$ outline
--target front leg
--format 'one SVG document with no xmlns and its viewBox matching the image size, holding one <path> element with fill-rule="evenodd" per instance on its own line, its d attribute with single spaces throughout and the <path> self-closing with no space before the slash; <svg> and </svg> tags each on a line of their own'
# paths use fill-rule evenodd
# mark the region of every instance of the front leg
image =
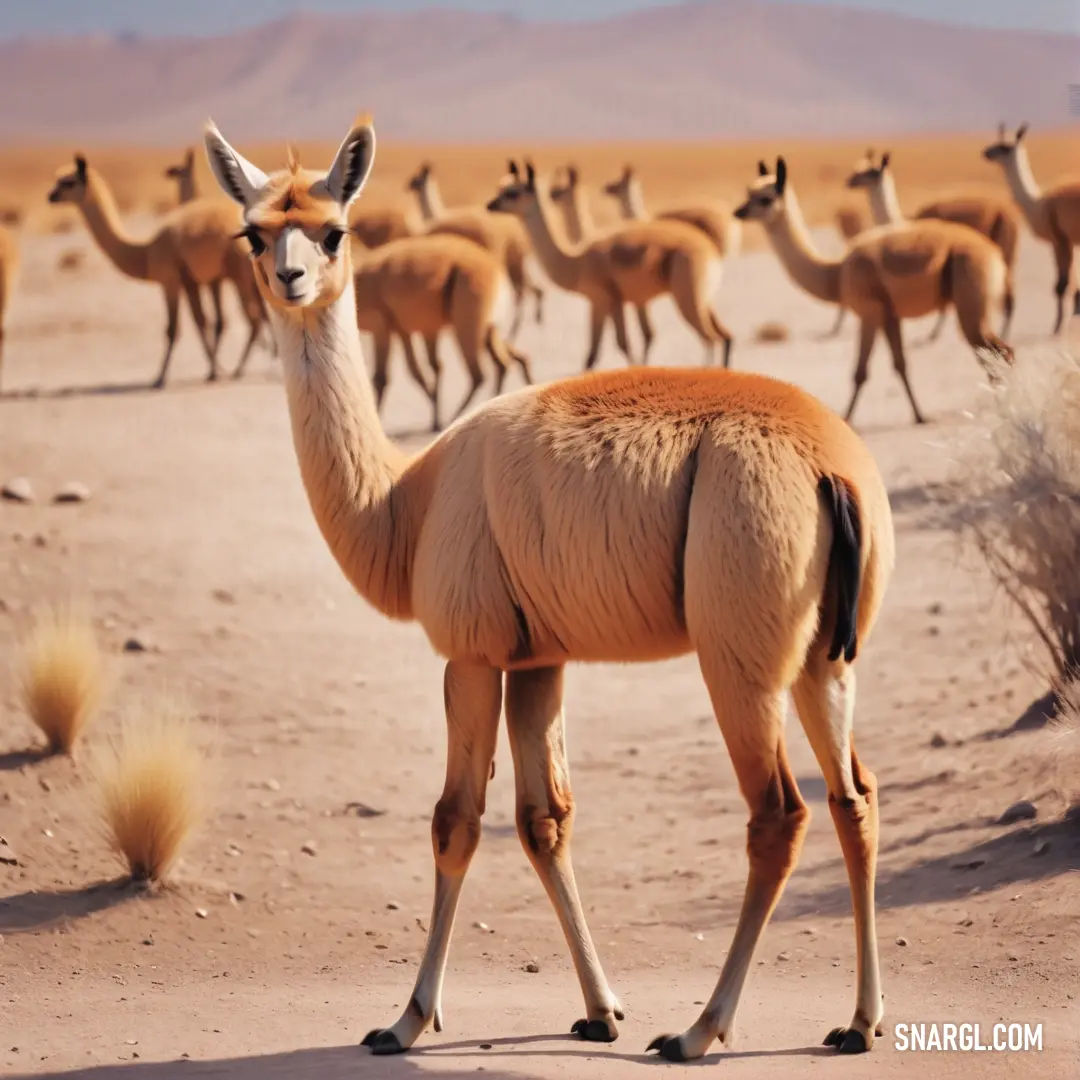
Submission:
<svg viewBox="0 0 1080 1080">
<path fill-rule="evenodd" d="M 436 872 L 434 903 L 425 950 L 413 992 L 403 1013 L 390 1028 L 371 1030 L 361 1043 L 377 1054 L 395 1054 L 408 1049 L 433 1020 L 437 1031 L 442 1029 L 441 991 L 459 896 L 468 866 L 479 842 L 487 787 L 495 751 L 502 696 L 502 672 L 486 666 L 450 661 L 445 668 L 444 693 L 448 732 L 447 771 L 443 792 L 433 814 L 432 833 Z"/>
<path fill-rule="evenodd" d="M 570 853 L 573 805 L 564 735 L 563 694 L 563 667 L 509 673 L 507 680 L 507 723 L 515 770 L 518 834 L 522 844 L 553 905 L 569 948 L 585 1001 L 586 1017 L 573 1023 L 572 1032 L 589 1041 L 612 1042 L 619 1036 L 615 1021 L 623 1018 L 622 1008 L 610 988 L 593 944 L 577 889 Z"/>
</svg>

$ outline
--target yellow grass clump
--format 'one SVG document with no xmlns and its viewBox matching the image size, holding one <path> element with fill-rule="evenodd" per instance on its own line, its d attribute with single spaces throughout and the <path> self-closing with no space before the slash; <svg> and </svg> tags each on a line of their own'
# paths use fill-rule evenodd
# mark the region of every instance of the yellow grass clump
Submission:
<svg viewBox="0 0 1080 1080">
<path fill-rule="evenodd" d="M 168 705 L 150 712 L 131 716 L 125 721 L 119 738 L 94 761 L 93 772 L 102 822 L 111 848 L 124 862 L 133 881 L 148 884 L 163 884 L 204 812 L 205 762 L 192 736 L 189 725 L 176 708 Z"/>
<path fill-rule="evenodd" d="M 77 741 L 94 714 L 104 690 L 105 677 L 103 661 L 91 623 L 82 612 L 70 607 L 38 612 L 24 648 L 22 683 L 23 700 L 29 716 L 45 736 L 49 753 L 72 753 Z"/>
<path fill-rule="evenodd" d="M 1080 680 L 1080 367 L 1068 354 L 1033 356 L 1007 373 L 991 395 L 989 408 L 976 418 L 971 445 L 962 453 L 959 471 L 944 498 L 956 501 L 950 513 L 981 557 L 995 582 L 1034 630 L 1048 657 L 1051 683 L 1059 687 Z"/>
</svg>

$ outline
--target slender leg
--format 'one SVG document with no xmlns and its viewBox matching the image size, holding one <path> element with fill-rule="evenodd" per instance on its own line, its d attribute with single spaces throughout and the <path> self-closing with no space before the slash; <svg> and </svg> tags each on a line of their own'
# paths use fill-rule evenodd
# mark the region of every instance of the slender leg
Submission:
<svg viewBox="0 0 1080 1080">
<path fill-rule="evenodd" d="M 648 356 L 655 337 L 654 329 L 646 305 L 637 305 L 636 310 L 643 341 L 643 351 L 641 361 L 642 366 L 648 365 Z"/>
<path fill-rule="evenodd" d="M 733 341 L 733 336 L 720 321 L 713 311 L 710 310 L 709 315 L 712 327 L 715 334 L 723 343 L 723 349 L 722 364 L 725 370 L 730 368 L 730 360 Z M 714 354 L 710 350 L 710 357 Z"/>
<path fill-rule="evenodd" d="M 381 413 L 381 409 L 389 379 L 389 360 L 391 339 L 389 331 L 385 327 L 381 327 L 373 331 L 374 347 L 374 361 L 373 384 L 376 400 L 377 412 Z"/>
<path fill-rule="evenodd" d="M 222 294 L 222 279 L 216 279 L 210 283 L 209 287 L 214 308 L 215 316 L 214 321 L 213 350 L 216 357 L 226 326 Z"/>
<path fill-rule="evenodd" d="M 884 329 L 885 335 L 892 353 L 894 368 L 903 385 L 913 411 L 915 424 L 923 424 L 927 422 L 918 407 L 907 375 L 906 364 L 906 359 L 904 354 L 900 320 L 891 315 L 885 321 Z"/>
<path fill-rule="evenodd" d="M 432 419 L 432 431 L 437 433 L 440 429 L 439 412 L 439 396 L 440 392 L 442 364 L 438 352 L 438 334 L 424 337 L 425 348 L 429 364 L 433 377 L 430 393 L 433 414 Z"/>
<path fill-rule="evenodd" d="M 1055 336 L 1065 332 L 1065 298 L 1071 283 L 1074 254 L 1072 242 L 1060 232 L 1055 230 L 1052 236 L 1052 242 L 1057 272 L 1057 280 L 1055 286 L 1055 293 L 1057 301 L 1057 313 L 1053 332 Z M 1076 302 L 1074 297 L 1074 308 Z"/>
<path fill-rule="evenodd" d="M 484 334 L 484 340 L 485 348 L 495 368 L 495 376 L 492 394 L 493 399 L 501 394 L 504 382 L 509 368 L 510 358 L 494 324 L 489 324 Z"/>
<path fill-rule="evenodd" d="M 590 343 L 589 350 L 584 367 L 585 371 L 591 370 L 596 364 L 599 354 L 604 328 L 610 313 L 607 304 L 603 301 L 592 299 L 590 310 Z"/>
<path fill-rule="evenodd" d="M 487 785 L 493 763 L 502 701 L 502 674 L 497 669 L 450 660 L 445 669 L 444 690 L 448 732 L 447 768 L 444 789 L 433 814 L 432 835 L 436 872 L 434 901 L 426 946 L 412 995 L 400 1018 L 389 1028 L 371 1030 L 362 1042 L 376 1054 L 399 1053 L 410 1047 L 433 1020 L 436 1032 L 442 1029 L 441 993 L 455 915 L 463 881 L 480 839 Z"/>
<path fill-rule="evenodd" d="M 506 708 L 508 730 L 515 771 L 518 834 L 527 855 L 537 873 L 554 908 L 567 942 L 585 1000 L 586 1017 L 573 1025 L 573 1032 L 590 1041 L 612 1042 L 618 1035 L 615 1020 L 623 1018 L 622 1010 L 605 977 L 588 928 L 575 881 L 570 851 L 574 807 L 565 747 L 563 701 L 563 667 L 508 673 Z"/>
<path fill-rule="evenodd" d="M 821 651 L 810 656 L 807 665 L 792 691 L 802 725 L 827 782 L 829 807 L 844 855 L 852 897 L 857 949 L 857 995 L 853 1019 L 847 1028 L 833 1028 L 824 1042 L 846 1053 L 868 1051 L 873 1045 L 875 1035 L 882 1035 L 883 1003 L 875 927 L 874 889 L 878 842 L 878 801 L 875 776 L 858 761 L 853 745 L 852 727 L 855 698 L 855 672 L 843 662 L 830 663 Z"/>
<path fill-rule="evenodd" d="M 399 330 L 398 335 L 405 357 L 406 367 L 410 375 L 428 398 L 432 399 L 432 389 L 425 374 L 420 365 L 414 347 L 411 334 Z"/>
<path fill-rule="evenodd" d="M 167 325 L 166 329 L 167 345 L 160 371 L 156 379 L 150 386 L 154 389 L 160 389 L 164 387 L 165 381 L 177 335 L 180 294 L 180 287 L 178 282 L 170 282 L 164 286 L 167 309 Z"/>
<path fill-rule="evenodd" d="M 535 320 L 537 325 L 543 324 L 543 316 L 544 294 L 542 289 L 534 284 L 529 284 L 534 297 L 535 307 Z"/>
<path fill-rule="evenodd" d="M 625 306 L 621 300 L 617 298 L 612 300 L 611 309 L 611 316 L 615 327 L 616 341 L 619 348 L 623 353 L 629 366 L 635 366 L 635 360 L 630 348 L 625 317 Z"/>
<path fill-rule="evenodd" d="M 511 257 L 507 265 L 507 272 L 514 298 L 514 312 L 508 332 L 508 340 L 515 341 L 524 318 L 525 293 L 528 286 L 525 275 L 524 264 Z"/>
<path fill-rule="evenodd" d="M 198 286 L 188 274 L 181 272 L 181 283 L 188 300 L 192 315 L 209 362 L 209 372 L 206 381 L 217 381 L 218 375 L 216 356 L 216 351 L 209 340 L 205 315 L 202 305 L 202 300 Z"/>
<path fill-rule="evenodd" d="M 470 326 L 455 326 L 454 331 L 462 357 L 471 380 L 470 387 L 451 420 L 455 420 L 463 414 L 483 384 L 483 372 L 479 360 L 481 341 L 478 333 Z M 501 379 L 505 374 L 505 368 L 498 365 L 500 373 L 498 377 L 501 386 Z"/>
<path fill-rule="evenodd" d="M 784 693 L 749 686 L 745 670 L 717 650 L 701 655 L 701 666 L 741 790 L 750 810 L 747 847 L 749 871 L 737 927 L 716 987 L 697 1020 L 681 1035 L 661 1035 L 648 1045 L 668 1061 L 683 1061 L 701 1057 L 716 1038 L 729 1045 L 733 1037 L 737 1007 L 758 941 L 795 865 L 810 817 L 789 766 L 783 742 Z"/>
<path fill-rule="evenodd" d="M 843 324 L 847 313 L 845 308 L 839 307 L 836 320 L 831 330 L 825 336 L 827 339 L 839 336 Z"/>
<path fill-rule="evenodd" d="M 875 324 L 863 318 L 860 325 L 860 338 L 857 364 L 853 379 L 853 391 L 845 415 L 845 421 L 851 422 L 857 400 L 868 377 L 868 366 L 878 328 Z"/>
<path fill-rule="evenodd" d="M 263 323 L 263 317 L 261 312 L 244 311 L 248 319 L 249 333 L 248 338 L 232 377 L 234 380 L 241 378 L 251 353 L 260 333 Z"/>
<path fill-rule="evenodd" d="M 3 359 L 5 332 L 2 324 L 0 324 L 0 386 L 2 386 Z"/>
<path fill-rule="evenodd" d="M 1003 320 L 1000 335 L 1002 339 L 1007 339 L 1010 330 L 1014 312 L 1015 300 L 1015 296 L 1011 283 L 1003 299 Z M 1080 290 L 1078 292 L 1078 303 L 1080 303 Z"/>
<path fill-rule="evenodd" d="M 937 320 L 926 339 L 920 344 L 927 345 L 936 342 L 939 338 L 942 332 L 948 316 L 948 308 L 946 307 L 939 311 Z"/>
</svg>

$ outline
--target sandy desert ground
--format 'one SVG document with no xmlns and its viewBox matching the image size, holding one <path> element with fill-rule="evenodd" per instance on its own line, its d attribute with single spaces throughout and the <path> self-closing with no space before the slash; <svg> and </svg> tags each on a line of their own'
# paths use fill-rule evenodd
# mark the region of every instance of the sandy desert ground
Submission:
<svg viewBox="0 0 1080 1080">
<path fill-rule="evenodd" d="M 211 762 L 213 806 L 167 893 L 149 898 L 115 887 L 119 871 L 90 814 L 83 765 L 26 758 L 35 733 L 20 711 L 14 678 L 0 675 L 0 827 L 19 863 L 0 867 L 0 1075 L 125 1080 L 389 1077 L 628 1078 L 661 1066 L 642 1053 L 654 1034 L 686 1027 L 713 986 L 734 926 L 745 876 L 744 809 L 693 658 L 641 667 L 575 667 L 568 677 L 569 740 L 577 804 L 575 863 L 592 930 L 627 1017 L 613 1046 L 582 1045 L 566 1034 L 582 1005 L 557 922 L 515 838 L 509 752 L 501 742 L 480 851 L 466 884 L 445 992 L 446 1029 L 403 1058 L 373 1058 L 356 1044 L 370 1028 L 392 1021 L 409 997 L 431 904 L 430 814 L 442 784 L 444 737 L 440 665 L 417 626 L 387 623 L 350 592 L 317 532 L 298 476 L 276 362 L 260 352 L 243 382 L 208 385 L 194 336 L 184 333 L 166 392 L 146 391 L 161 357 L 164 306 L 156 286 L 122 280 L 79 228 L 66 234 L 24 233 L 24 269 L 12 311 L 0 422 L 0 474 L 29 476 L 39 497 L 31 506 L 0 503 L 0 655 L 11 661 L 34 604 L 74 593 L 89 598 L 117 680 L 90 742 L 114 732 L 121 709 L 141 696 L 179 695 L 190 703 Z M 878 629 L 859 659 L 859 751 L 881 781 L 882 831 L 878 908 L 888 1031 L 868 1057 L 839 1059 L 818 1044 L 828 1029 L 849 1019 L 854 992 L 854 942 L 846 880 L 819 773 L 797 722 L 789 723 L 790 755 L 814 817 L 800 864 L 762 941 L 740 1011 L 738 1043 L 705 1059 L 728 1077 L 1076 1077 L 1080 1071 L 1080 836 L 1062 822 L 1064 780 L 1051 732 L 1009 730 L 1045 685 L 1027 631 L 931 514 L 933 493 L 950 471 L 951 445 L 984 393 L 980 370 L 951 323 L 939 343 L 910 353 L 915 389 L 934 424 L 917 430 L 881 345 L 857 419 L 892 492 L 899 565 Z M 733 365 L 789 378 L 842 409 L 850 391 L 855 325 L 825 341 L 835 313 L 795 290 L 769 251 L 751 250 L 729 264 L 717 308 L 737 336 Z M 1043 1024 L 1042 1053 L 903 1054 L 892 1047 L 897 1022 L 981 1022 L 985 1031 L 998 1020 Z M 586 311 L 579 299 L 552 291 L 544 325 L 528 323 L 520 339 L 542 380 L 579 371 L 585 349 Z M 1015 331 L 1020 363 L 1036 363 L 1053 348 L 1050 252 L 1026 237 L 1020 261 Z M 384 421 L 403 445 L 422 446 L 428 406 L 396 360 Z M 656 364 L 699 364 L 701 349 L 666 301 L 657 304 Z M 50 505 L 50 493 L 69 479 L 87 483 L 93 497 L 82 505 Z M 993 824 L 1019 798 L 1039 806 L 1036 823 Z M 753 332 L 768 320 L 791 328 L 788 342 L 756 345 Z M 82 267 L 61 273 L 57 259 L 72 248 L 88 253 Z M 242 343 L 236 319 L 222 349 L 229 365 Z M 447 401 L 465 386 L 451 359 Z M 927 334 L 927 320 L 905 327 L 909 342 Z M 621 363 L 610 339 L 601 366 Z M 121 651 L 136 636 L 148 651 Z"/>
</svg>

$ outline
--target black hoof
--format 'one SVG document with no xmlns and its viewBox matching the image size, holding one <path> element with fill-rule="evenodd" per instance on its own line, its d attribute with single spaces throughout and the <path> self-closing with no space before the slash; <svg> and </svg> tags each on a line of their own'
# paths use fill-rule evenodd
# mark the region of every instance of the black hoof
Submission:
<svg viewBox="0 0 1080 1080">
<path fill-rule="evenodd" d="M 400 1043 L 396 1035 L 388 1029 L 373 1029 L 363 1039 L 361 1045 L 370 1048 L 374 1055 L 386 1055 L 403 1053 L 405 1049 Z"/>
<path fill-rule="evenodd" d="M 836 1047 L 841 1054 L 848 1054 L 865 1053 L 869 1049 L 862 1033 L 857 1030 L 838 1027 L 829 1032 L 822 1045 Z"/>
<path fill-rule="evenodd" d="M 665 1034 L 657 1037 L 648 1045 L 646 1052 L 657 1050 L 660 1058 L 673 1062 L 683 1062 L 688 1060 L 684 1054 L 680 1037 L 676 1035 Z"/>
<path fill-rule="evenodd" d="M 602 1020 L 596 1020 L 580 1019 L 572 1025 L 571 1033 L 578 1035 L 586 1041 L 611 1043 L 615 1041 L 617 1035 L 612 1034 L 606 1022 Z"/>
</svg>

